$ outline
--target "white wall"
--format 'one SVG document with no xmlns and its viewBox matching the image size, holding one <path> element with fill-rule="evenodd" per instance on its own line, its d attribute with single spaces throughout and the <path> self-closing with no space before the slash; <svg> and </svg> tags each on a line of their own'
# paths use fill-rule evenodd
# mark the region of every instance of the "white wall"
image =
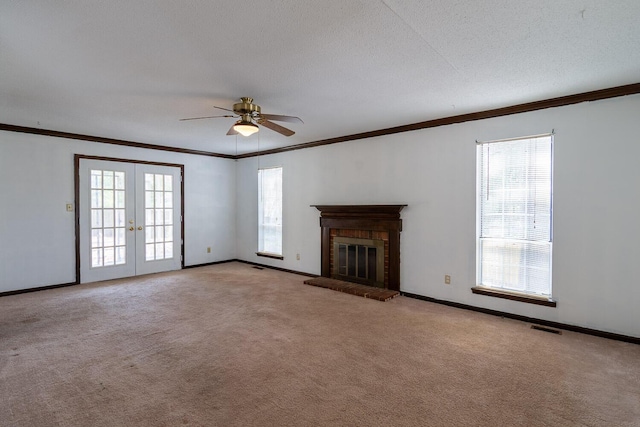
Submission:
<svg viewBox="0 0 640 427">
<path fill-rule="evenodd" d="M 65 211 L 66 203 L 74 203 L 74 154 L 102 156 L 126 159 L 184 164 L 185 192 L 184 222 L 185 226 L 185 265 L 194 265 L 235 258 L 235 202 L 235 164 L 232 160 L 143 149 L 34 135 L 0 131 L 0 292 L 75 282 L 75 236 L 74 213 Z M 206 252 L 207 247 L 213 248 L 211 253 Z"/>
<path fill-rule="evenodd" d="M 75 278 L 74 214 L 65 211 L 65 203 L 74 203 L 73 154 L 80 154 L 185 164 L 185 265 L 194 265 L 235 258 L 316 274 L 320 273 L 320 238 L 319 213 L 311 204 L 409 204 L 402 212 L 404 230 L 401 239 L 401 286 L 404 291 L 450 301 L 611 332 L 640 337 L 639 245 L 640 173 L 640 119 L 640 95 L 625 97 L 315 148 L 235 161 L 0 131 L 0 292 L 73 282 Z M 555 129 L 555 151 L 553 292 L 559 306 L 551 308 L 471 294 L 470 287 L 475 284 L 475 140 L 486 140 L 543 133 Z M 257 257 L 257 167 L 284 166 L 284 261 Z M 452 275 L 452 285 L 443 285 L 443 274 Z M 206 246 L 212 246 L 212 254 L 206 254 Z"/>
<path fill-rule="evenodd" d="M 320 240 L 319 213 L 311 204 L 409 204 L 402 212 L 403 230 L 401 237 L 401 290 L 419 295 L 605 331 L 640 337 L 640 246 L 637 240 L 640 236 L 640 189 L 640 138 L 640 95 L 630 96 L 375 138 L 242 160 L 238 162 L 237 207 L 238 211 L 237 258 L 284 268 L 320 274 Z M 472 294 L 470 288 L 475 285 L 476 210 L 475 205 L 475 141 L 532 135 L 549 132 L 555 131 L 553 294 L 558 304 L 553 308 Z M 261 167 L 284 166 L 284 261 L 257 257 L 257 195 L 256 191 L 258 160 Z M 452 285 L 444 285 L 444 274 L 452 275 Z"/>
</svg>

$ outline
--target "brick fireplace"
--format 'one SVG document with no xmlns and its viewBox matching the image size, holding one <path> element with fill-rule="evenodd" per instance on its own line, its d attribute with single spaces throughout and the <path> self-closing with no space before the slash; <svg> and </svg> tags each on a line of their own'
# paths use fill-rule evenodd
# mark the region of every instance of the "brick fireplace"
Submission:
<svg viewBox="0 0 640 427">
<path fill-rule="evenodd" d="M 400 212 L 406 205 L 312 205 L 320 211 L 321 241 L 321 276 L 394 290 L 400 290 L 400 234 L 402 227 Z"/>
</svg>

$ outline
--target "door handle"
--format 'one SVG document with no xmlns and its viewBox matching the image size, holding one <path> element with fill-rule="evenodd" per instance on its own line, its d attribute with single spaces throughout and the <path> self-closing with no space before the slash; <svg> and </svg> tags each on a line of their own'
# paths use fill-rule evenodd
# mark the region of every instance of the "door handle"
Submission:
<svg viewBox="0 0 640 427">
<path fill-rule="evenodd" d="M 144 228 L 142 226 L 138 226 L 138 230 L 142 230 Z"/>
<path fill-rule="evenodd" d="M 134 227 L 132 225 L 129 229 L 130 231 L 134 231 Z"/>
</svg>

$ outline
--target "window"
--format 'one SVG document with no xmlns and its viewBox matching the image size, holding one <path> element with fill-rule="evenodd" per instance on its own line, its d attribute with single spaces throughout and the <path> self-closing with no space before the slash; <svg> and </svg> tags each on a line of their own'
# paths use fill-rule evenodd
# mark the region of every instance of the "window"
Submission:
<svg viewBox="0 0 640 427">
<path fill-rule="evenodd" d="M 91 268 L 126 264 L 125 213 L 125 171 L 120 171 L 91 169 L 90 174 L 91 196 Z"/>
<path fill-rule="evenodd" d="M 282 167 L 258 170 L 258 254 L 282 258 Z"/>
<path fill-rule="evenodd" d="M 173 230 L 174 224 L 173 211 L 173 176 L 169 174 L 144 173 L 145 199 L 145 260 L 150 261 L 166 259 L 171 259 L 174 255 Z"/>
<path fill-rule="evenodd" d="M 478 285 L 500 291 L 523 293 L 536 297 L 551 297 L 552 221 L 553 135 L 546 135 L 519 139 L 478 143 L 477 150 L 477 173 L 478 195 L 477 212 L 478 220 L 477 263 Z"/>
</svg>

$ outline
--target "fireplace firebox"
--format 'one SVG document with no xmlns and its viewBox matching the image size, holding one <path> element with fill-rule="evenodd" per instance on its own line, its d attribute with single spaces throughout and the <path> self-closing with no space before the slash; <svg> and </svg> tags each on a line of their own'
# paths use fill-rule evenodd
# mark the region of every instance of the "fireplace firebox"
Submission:
<svg viewBox="0 0 640 427">
<path fill-rule="evenodd" d="M 361 283 L 368 285 L 384 288 L 384 241 L 379 239 L 366 239 L 342 237 L 334 237 L 332 240 L 333 261 L 332 262 L 332 272 L 331 276 L 334 278 Z"/>
</svg>

